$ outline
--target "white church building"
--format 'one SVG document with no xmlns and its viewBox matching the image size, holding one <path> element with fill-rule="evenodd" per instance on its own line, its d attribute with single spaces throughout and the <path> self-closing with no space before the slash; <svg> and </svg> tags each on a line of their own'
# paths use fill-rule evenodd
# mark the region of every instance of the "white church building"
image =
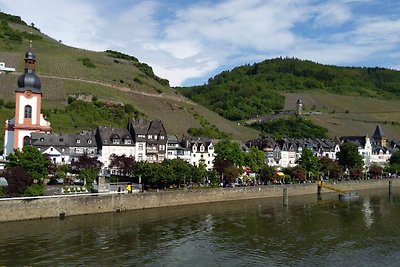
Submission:
<svg viewBox="0 0 400 267">
<path fill-rule="evenodd" d="M 41 113 L 41 102 L 42 98 L 41 83 L 39 78 L 35 73 L 36 57 L 30 47 L 25 56 L 25 71 L 18 79 L 18 88 L 15 90 L 16 96 L 15 116 L 7 121 L 6 120 L 5 129 L 3 156 L 7 156 L 17 149 L 22 149 L 24 145 L 31 144 L 31 133 L 47 133 L 51 132 L 50 123 L 46 121 Z"/>
</svg>

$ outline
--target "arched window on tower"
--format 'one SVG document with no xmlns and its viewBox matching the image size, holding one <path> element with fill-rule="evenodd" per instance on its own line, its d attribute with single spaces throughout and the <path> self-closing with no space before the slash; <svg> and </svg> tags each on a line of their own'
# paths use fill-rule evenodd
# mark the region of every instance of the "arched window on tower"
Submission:
<svg viewBox="0 0 400 267">
<path fill-rule="evenodd" d="M 26 105 L 25 107 L 24 116 L 26 118 L 32 118 L 32 107 L 30 105 Z"/>
<path fill-rule="evenodd" d="M 23 146 L 31 145 L 31 138 L 29 136 L 25 136 L 23 139 Z"/>
</svg>

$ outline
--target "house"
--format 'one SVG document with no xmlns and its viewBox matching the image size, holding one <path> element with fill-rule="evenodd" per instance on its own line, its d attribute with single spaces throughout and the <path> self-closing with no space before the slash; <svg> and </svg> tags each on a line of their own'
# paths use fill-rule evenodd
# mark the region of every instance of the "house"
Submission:
<svg viewBox="0 0 400 267">
<path fill-rule="evenodd" d="M 186 148 L 190 149 L 191 153 L 190 163 L 195 166 L 200 166 L 198 165 L 203 164 L 205 165 L 207 170 L 209 170 L 213 169 L 215 156 L 214 150 L 214 146 L 211 140 L 212 139 L 196 137 L 198 138 L 184 139 L 183 140 L 183 146 Z"/>
<path fill-rule="evenodd" d="M 85 154 L 90 155 L 97 157 L 99 153 L 97 147 L 95 137 L 92 132 L 82 132 L 79 134 L 66 134 L 44 133 L 31 133 L 31 145 L 35 147 L 44 154 L 47 154 L 52 162 L 52 163 L 57 164 L 69 164 L 72 162 L 77 161 L 79 157 Z"/>
<path fill-rule="evenodd" d="M 135 157 L 137 161 L 146 161 L 151 163 L 156 162 L 162 162 L 167 156 L 167 134 L 165 128 L 160 120 L 151 120 L 153 121 L 141 120 L 137 121 L 129 120 L 128 125 L 128 130 L 131 135 L 136 147 Z"/>
<path fill-rule="evenodd" d="M 175 135 L 169 135 L 167 141 L 167 159 L 176 159 L 178 158 L 183 160 L 187 162 L 190 162 L 191 158 L 191 150 L 182 146 L 182 141 L 178 139 Z"/>
<path fill-rule="evenodd" d="M 100 155 L 99 159 L 103 164 L 103 168 L 107 169 L 110 163 L 110 156 L 114 154 L 120 156 L 124 155 L 128 157 L 135 155 L 135 144 L 127 128 L 120 128 L 108 126 L 100 126 L 96 128 L 95 139 L 97 143 L 97 147 Z"/>
</svg>

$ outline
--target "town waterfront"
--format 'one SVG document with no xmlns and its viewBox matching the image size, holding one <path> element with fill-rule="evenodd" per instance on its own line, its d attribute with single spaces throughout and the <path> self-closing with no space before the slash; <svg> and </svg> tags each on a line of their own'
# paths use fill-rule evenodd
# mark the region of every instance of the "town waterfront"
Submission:
<svg viewBox="0 0 400 267">
<path fill-rule="evenodd" d="M 204 204 L 81 216 L 71 216 L 64 219 L 48 219 L 0 223 L 0 266 L 248 266 L 274 266 L 278 265 L 303 266 L 396 266 L 400 260 L 400 194 L 397 186 L 391 196 L 385 189 L 360 191 L 360 200 L 340 203 L 337 193 L 324 193 L 320 199 L 315 195 L 294 196 L 290 198 L 288 207 L 282 206 L 282 198 L 271 198 Z"/>
</svg>

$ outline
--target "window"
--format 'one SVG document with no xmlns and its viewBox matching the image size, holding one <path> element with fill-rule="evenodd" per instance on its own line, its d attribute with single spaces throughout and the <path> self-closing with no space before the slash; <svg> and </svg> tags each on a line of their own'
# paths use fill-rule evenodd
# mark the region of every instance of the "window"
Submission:
<svg viewBox="0 0 400 267">
<path fill-rule="evenodd" d="M 148 139 L 152 139 L 152 135 L 148 135 Z"/>
<path fill-rule="evenodd" d="M 138 150 L 141 150 L 139 151 L 143 150 L 143 144 L 139 144 L 138 146 Z"/>
<path fill-rule="evenodd" d="M 23 146 L 30 145 L 31 143 L 31 138 L 29 136 L 25 136 L 23 139 Z"/>
<path fill-rule="evenodd" d="M 163 151 L 164 149 L 165 151 L 165 145 L 159 145 L 159 150 Z"/>
<path fill-rule="evenodd" d="M 204 152 L 205 149 L 203 145 L 201 145 L 200 148 L 200 152 Z"/>
<path fill-rule="evenodd" d="M 51 146 L 50 151 L 53 151 L 53 147 L 52 148 Z"/>
<path fill-rule="evenodd" d="M 40 141 L 43 142 L 44 140 L 43 136 L 41 139 L 40 137 Z"/>
<path fill-rule="evenodd" d="M 143 156 L 142 153 L 139 153 L 138 156 L 138 160 L 141 161 L 143 160 Z"/>
<path fill-rule="evenodd" d="M 119 144 L 120 143 L 119 139 L 113 139 L 112 142 L 114 144 Z"/>
<path fill-rule="evenodd" d="M 131 140 L 127 139 L 125 140 L 125 144 L 131 144 Z"/>
<path fill-rule="evenodd" d="M 165 138 L 162 134 L 160 137 L 161 140 L 164 140 Z"/>
<path fill-rule="evenodd" d="M 88 139 L 87 142 L 89 144 L 93 143 L 92 142 L 92 140 Z"/>
<path fill-rule="evenodd" d="M 26 105 L 25 107 L 24 116 L 26 118 L 31 118 L 32 116 L 32 107 L 30 105 Z"/>
<path fill-rule="evenodd" d="M 80 139 L 77 139 L 76 142 L 78 145 L 80 143 Z"/>
</svg>

